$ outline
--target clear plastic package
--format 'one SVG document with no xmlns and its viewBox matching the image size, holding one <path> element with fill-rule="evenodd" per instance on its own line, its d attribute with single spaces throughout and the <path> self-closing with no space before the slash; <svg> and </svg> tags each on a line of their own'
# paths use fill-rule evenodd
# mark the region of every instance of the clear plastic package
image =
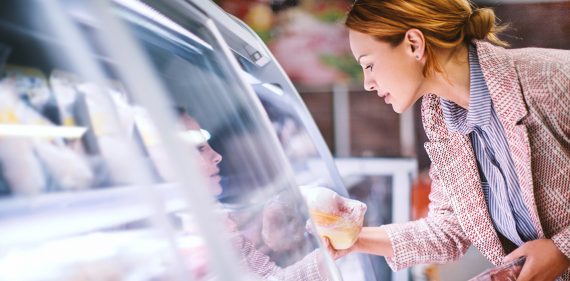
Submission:
<svg viewBox="0 0 570 281">
<path fill-rule="evenodd" d="M 367 209 L 367 205 L 359 201 L 342 197 L 332 190 L 324 187 L 301 187 L 301 192 L 307 203 L 311 217 L 315 223 L 318 232 L 320 236 L 327 237 L 334 248 L 339 250 L 348 249 L 355 243 L 363 225 L 364 215 Z"/>
<path fill-rule="evenodd" d="M 516 281 L 526 260 L 525 257 L 521 257 L 511 262 L 500 266 L 495 267 L 483 272 L 475 277 L 468 281 Z"/>
</svg>

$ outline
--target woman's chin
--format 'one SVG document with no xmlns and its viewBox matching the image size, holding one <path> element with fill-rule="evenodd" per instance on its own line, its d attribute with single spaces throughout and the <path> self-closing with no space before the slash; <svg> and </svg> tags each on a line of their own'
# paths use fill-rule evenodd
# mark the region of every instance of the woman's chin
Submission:
<svg viewBox="0 0 570 281">
<path fill-rule="evenodd" d="M 217 183 L 212 183 L 211 190 L 211 194 L 214 196 L 219 196 L 222 192 L 223 190 L 219 182 L 215 182 Z"/>
<path fill-rule="evenodd" d="M 394 103 L 393 102 L 392 107 L 394 111 L 395 112 L 399 114 L 403 113 L 405 110 L 405 108 L 400 107 L 398 104 Z"/>
<path fill-rule="evenodd" d="M 403 105 L 399 103 L 394 102 L 393 104 L 392 102 L 392 107 L 395 113 L 401 114 L 408 110 L 411 106 L 412 105 Z"/>
</svg>

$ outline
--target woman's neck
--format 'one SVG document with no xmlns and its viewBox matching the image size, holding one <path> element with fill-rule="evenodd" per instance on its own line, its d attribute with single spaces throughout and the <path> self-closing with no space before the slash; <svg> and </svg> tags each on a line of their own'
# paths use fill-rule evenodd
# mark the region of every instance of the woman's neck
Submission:
<svg viewBox="0 0 570 281">
<path fill-rule="evenodd" d="M 453 49 L 440 50 L 436 51 L 436 57 L 442 68 L 443 72 L 437 72 L 429 79 L 432 90 L 430 91 L 432 92 L 440 97 L 453 102 L 466 109 L 469 107 L 470 87 L 470 81 L 468 51 L 468 47 L 464 45 L 461 45 Z"/>
</svg>

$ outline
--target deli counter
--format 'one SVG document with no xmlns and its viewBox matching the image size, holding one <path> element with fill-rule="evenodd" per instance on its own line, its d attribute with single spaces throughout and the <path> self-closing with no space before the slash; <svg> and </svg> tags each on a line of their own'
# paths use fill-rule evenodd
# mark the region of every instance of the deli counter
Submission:
<svg viewBox="0 0 570 281">
<path fill-rule="evenodd" d="M 0 281 L 27 280 L 401 280 L 408 280 L 408 271 L 391 274 L 381 261 L 367 255 L 350 255 L 335 262 L 327 253 L 317 233 L 300 190 L 312 186 L 328 188 L 345 197 L 350 197 L 350 187 L 339 171 L 310 114 L 293 85 L 264 44 L 249 28 L 209 1 L 132 1 L 65 1 L 2 1 L 0 12 L 0 261 Z M 386 202 L 405 202 L 415 164 L 412 160 L 405 168 L 385 173 Z M 399 220 L 408 208 L 391 208 L 386 223 Z"/>
</svg>

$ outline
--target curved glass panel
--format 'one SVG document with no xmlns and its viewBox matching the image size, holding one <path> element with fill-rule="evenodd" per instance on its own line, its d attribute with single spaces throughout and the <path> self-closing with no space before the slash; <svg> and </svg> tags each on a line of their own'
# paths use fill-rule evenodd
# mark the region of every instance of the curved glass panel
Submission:
<svg viewBox="0 0 570 281">
<path fill-rule="evenodd" d="M 303 185 L 328 187 L 342 194 L 346 192 L 342 184 L 335 182 L 333 175 L 336 171 L 332 172 L 318 147 L 315 143 L 315 137 L 310 133 L 319 133 L 309 131 L 307 123 L 313 119 L 302 109 L 305 109 L 304 104 L 299 104 L 292 92 L 286 91 L 280 83 L 263 82 L 259 80 L 251 74 L 246 72 L 245 74 L 254 89 L 270 119 L 274 129 L 290 163 L 293 167 L 297 181 Z"/>
<path fill-rule="evenodd" d="M 306 225 L 308 214 L 303 200 L 299 193 L 293 172 L 257 99 L 247 84 L 240 80 L 237 64 L 221 44 L 212 22 L 201 22 L 190 4 L 174 3 L 167 5 L 152 5 L 155 10 L 152 16 L 143 16 L 121 7 L 118 12 L 142 47 L 158 78 L 168 94 L 171 114 L 179 124 L 180 133 L 199 155 L 200 170 L 209 180 L 206 184 L 219 203 L 221 222 L 231 234 L 230 244 L 235 252 L 247 271 L 258 277 L 269 280 L 333 280 L 337 278 L 334 268 L 327 265 L 325 255 L 319 247 L 318 238 L 308 232 Z M 180 241 L 193 237 L 195 230 L 200 228 L 192 214 L 182 211 L 175 214 L 181 221 L 177 236 Z M 167 168 L 161 168 L 152 151 L 152 143 L 142 141 L 159 175 L 159 181 L 170 181 Z M 197 280 L 209 280 L 218 277 L 207 268 L 190 268 Z M 200 255 L 193 251 L 193 259 L 208 259 L 208 255 Z"/>
<path fill-rule="evenodd" d="M 250 59 L 238 54 L 234 54 L 238 59 L 247 81 L 252 87 L 259 98 L 269 118 L 288 159 L 294 170 L 296 180 L 303 186 L 321 186 L 331 189 L 345 197 L 353 197 L 347 190 L 333 161 L 332 156 L 321 135 L 313 119 L 301 98 L 275 59 L 271 58 L 268 63 L 262 66 L 252 63 Z M 348 255 L 336 261 L 344 280 L 382 280 L 382 278 L 376 278 L 376 265 L 372 265 L 370 256 L 363 254 L 359 255 Z M 243 29 L 249 29 L 245 25 Z M 370 209 L 367 214 L 374 210 Z"/>
</svg>

